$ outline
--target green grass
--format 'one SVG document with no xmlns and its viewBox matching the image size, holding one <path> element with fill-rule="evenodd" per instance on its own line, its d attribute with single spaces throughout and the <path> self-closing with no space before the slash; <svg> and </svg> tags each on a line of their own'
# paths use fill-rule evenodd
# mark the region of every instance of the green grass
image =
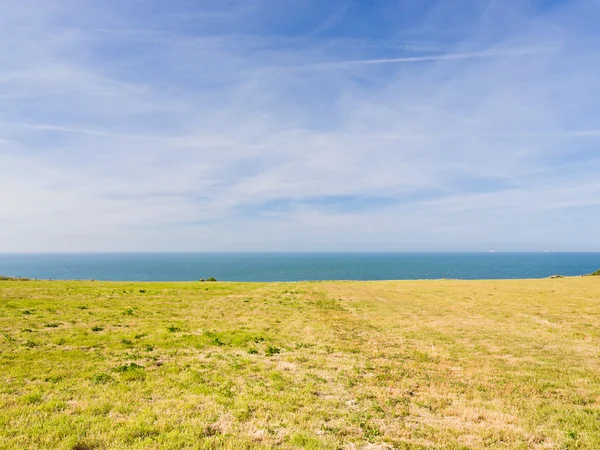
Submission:
<svg viewBox="0 0 600 450">
<path fill-rule="evenodd" d="M 269 283 L 129 283 L 0 281 L 0 448 L 104 449 L 259 448 L 357 449 L 412 448 L 482 449 L 487 448 L 600 448 L 600 280 L 594 276 L 543 280 Z"/>
</svg>

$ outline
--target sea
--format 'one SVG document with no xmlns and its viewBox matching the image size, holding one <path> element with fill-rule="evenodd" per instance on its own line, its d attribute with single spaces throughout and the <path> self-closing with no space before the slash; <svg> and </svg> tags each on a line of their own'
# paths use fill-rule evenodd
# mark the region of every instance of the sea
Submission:
<svg viewBox="0 0 600 450">
<path fill-rule="evenodd" d="M 423 279 L 506 279 L 543 278 L 555 275 L 572 276 L 587 274 L 600 269 L 600 253 L 558 253 L 552 252 L 534 253 L 359 253 L 125 253 L 29 254 L 0 254 L 0 275 L 37 279 L 70 280 L 159 281 L 191 281 L 212 277 L 220 281 L 291 281 L 314 280 L 400 280 Z"/>
</svg>

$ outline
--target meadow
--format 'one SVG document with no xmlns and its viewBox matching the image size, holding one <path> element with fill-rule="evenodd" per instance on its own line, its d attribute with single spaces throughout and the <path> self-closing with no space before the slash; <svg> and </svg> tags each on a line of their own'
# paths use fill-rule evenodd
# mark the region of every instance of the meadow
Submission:
<svg viewBox="0 0 600 450">
<path fill-rule="evenodd" d="M 155 283 L 0 281 L 0 449 L 107 449 L 258 448 L 365 449 L 600 448 L 600 276 L 535 280 L 257 283 Z"/>
</svg>

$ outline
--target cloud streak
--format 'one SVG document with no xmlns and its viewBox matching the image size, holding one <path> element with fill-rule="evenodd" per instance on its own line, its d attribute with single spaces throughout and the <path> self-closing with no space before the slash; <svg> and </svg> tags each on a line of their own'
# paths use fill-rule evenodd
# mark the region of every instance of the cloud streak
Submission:
<svg viewBox="0 0 600 450">
<path fill-rule="evenodd" d="M 396 64 L 445 61 L 456 61 L 487 58 L 516 57 L 532 55 L 556 50 L 557 46 L 546 46 L 548 47 L 530 48 L 527 47 L 519 48 L 495 49 L 483 51 L 467 53 L 449 53 L 435 55 L 394 58 L 368 59 L 341 61 L 305 66 L 304 69 L 333 69 L 364 65 Z"/>
</svg>

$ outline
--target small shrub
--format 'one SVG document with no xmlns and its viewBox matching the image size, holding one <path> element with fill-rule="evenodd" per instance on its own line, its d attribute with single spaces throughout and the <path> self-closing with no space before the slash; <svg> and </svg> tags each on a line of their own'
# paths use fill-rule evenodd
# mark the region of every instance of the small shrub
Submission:
<svg viewBox="0 0 600 450">
<path fill-rule="evenodd" d="M 59 325 L 55 323 L 49 323 L 44 325 L 47 328 L 57 328 Z"/>
<path fill-rule="evenodd" d="M 281 353 L 281 351 L 279 348 L 275 347 L 269 346 L 265 352 L 266 356 L 273 356 L 273 355 Z"/>
<path fill-rule="evenodd" d="M 146 293 L 146 290 L 145 289 L 141 289 L 140 288 L 139 293 Z"/>
<path fill-rule="evenodd" d="M 26 347 L 31 348 L 37 347 L 38 345 L 37 343 L 31 340 L 27 340 L 23 345 Z"/>
<path fill-rule="evenodd" d="M 0 281 L 30 281 L 30 279 L 28 278 L 15 277 L 5 276 L 0 276 Z"/>
<path fill-rule="evenodd" d="M 252 348 L 248 350 L 248 354 L 257 354 L 259 353 L 257 349 Z"/>
<path fill-rule="evenodd" d="M 172 333 L 179 332 L 182 330 L 178 327 L 174 326 L 169 326 L 167 329 L 168 331 Z"/>
<path fill-rule="evenodd" d="M 136 339 L 140 339 L 147 336 L 147 334 L 145 333 L 139 333 L 141 334 L 137 334 L 133 337 Z"/>
<path fill-rule="evenodd" d="M 89 307 L 84 305 L 78 305 L 80 306 L 76 306 L 76 308 L 81 310 L 85 310 L 89 309 Z"/>
<path fill-rule="evenodd" d="M 216 278 L 212 277 L 209 278 L 205 281 L 212 282 L 216 282 L 217 280 Z"/>
<path fill-rule="evenodd" d="M 206 279 L 202 278 L 197 281 L 201 282 L 205 282 L 205 280 Z"/>
<path fill-rule="evenodd" d="M 600 268 L 599 270 L 595 270 L 597 271 L 591 273 L 591 274 L 588 275 L 591 276 L 600 276 Z"/>
<path fill-rule="evenodd" d="M 103 331 L 105 329 L 102 327 L 98 326 L 94 326 L 93 328 L 92 326 L 92 331 L 97 332 Z"/>
<path fill-rule="evenodd" d="M 33 313 L 29 310 L 24 310 L 23 309 L 22 314 L 26 315 L 30 315 Z"/>
<path fill-rule="evenodd" d="M 123 339 L 122 338 L 121 343 L 129 346 L 133 345 L 133 342 L 131 340 L 127 339 Z"/>
<path fill-rule="evenodd" d="M 134 315 L 134 310 L 131 308 L 129 308 L 125 310 L 123 314 L 126 315 Z"/>
</svg>

